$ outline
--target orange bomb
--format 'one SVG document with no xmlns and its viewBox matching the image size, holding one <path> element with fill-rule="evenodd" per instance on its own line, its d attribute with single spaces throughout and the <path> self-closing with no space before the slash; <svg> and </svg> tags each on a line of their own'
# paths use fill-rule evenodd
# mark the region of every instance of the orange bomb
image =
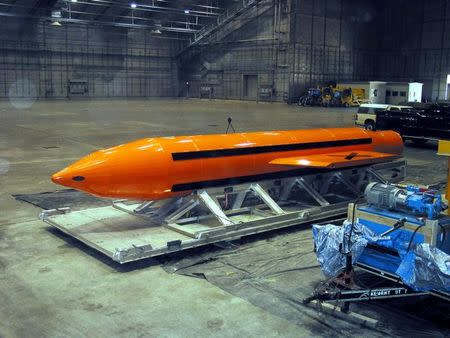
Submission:
<svg viewBox="0 0 450 338">
<path fill-rule="evenodd" d="M 297 175 L 310 170 L 324 171 L 347 167 L 368 165 L 376 163 L 390 161 L 401 156 L 403 149 L 403 143 L 400 135 L 392 131 L 368 131 L 357 128 L 336 128 L 328 129 L 273 131 L 226 134 L 182 136 L 146 138 L 95 152 L 66 167 L 52 176 L 52 181 L 57 184 L 87 192 L 96 196 L 145 200 L 157 200 L 186 195 L 195 190 Z"/>
</svg>

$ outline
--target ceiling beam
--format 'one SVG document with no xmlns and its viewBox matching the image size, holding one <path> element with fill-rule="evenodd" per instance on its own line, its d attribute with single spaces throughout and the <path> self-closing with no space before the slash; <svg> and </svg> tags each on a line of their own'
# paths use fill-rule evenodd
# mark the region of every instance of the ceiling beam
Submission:
<svg viewBox="0 0 450 338">
<path fill-rule="evenodd" d="M 139 11 L 153 12 L 162 13 L 170 13 L 188 16 L 209 17 L 217 17 L 222 13 L 218 10 L 214 11 L 209 11 L 192 9 L 188 9 L 189 11 L 185 13 L 185 9 L 170 7 L 160 6 L 151 4 L 141 3 L 138 1 L 136 1 L 136 8 L 132 9 L 136 12 Z M 131 10 L 130 5 L 127 5 L 122 2 L 111 0 L 78 0 L 76 4 L 80 4 L 96 6 L 102 6 L 127 9 Z M 69 2 L 71 0 L 64 0 L 65 2 Z"/>
<path fill-rule="evenodd" d="M 71 18 L 58 18 L 59 22 L 75 23 L 84 24 L 95 24 L 105 26 L 110 26 L 128 28 L 153 29 L 157 29 L 161 31 L 180 33 L 185 33 L 192 34 L 198 31 L 198 29 L 194 29 L 182 27 L 174 27 L 159 25 L 145 25 L 134 23 L 107 22 L 88 20 L 79 19 Z M 7 17 L 24 18 L 41 19 L 51 21 L 55 19 L 50 16 L 35 16 L 27 14 L 18 14 L 6 12 L 0 12 L 0 16 Z"/>
<path fill-rule="evenodd" d="M 151 18 L 134 15 L 123 15 L 127 12 L 122 12 L 117 15 L 110 14 L 112 15 L 102 15 L 102 17 L 109 18 L 114 22 L 116 22 L 116 19 L 122 19 L 127 20 L 131 22 L 132 20 L 139 21 L 145 21 L 154 22 L 159 20 L 155 18 Z M 203 25 L 198 23 L 192 22 L 172 20 L 164 20 L 164 23 L 170 23 L 187 26 L 185 25 L 203 27 Z M 87 16 L 92 16 L 94 17 L 88 20 L 96 21 L 98 17 L 98 14 L 94 13 L 79 11 L 71 10 L 70 13 L 75 14 Z M 68 10 L 64 10 L 61 12 L 69 12 Z M 67 17 L 71 18 L 69 15 Z"/>
</svg>

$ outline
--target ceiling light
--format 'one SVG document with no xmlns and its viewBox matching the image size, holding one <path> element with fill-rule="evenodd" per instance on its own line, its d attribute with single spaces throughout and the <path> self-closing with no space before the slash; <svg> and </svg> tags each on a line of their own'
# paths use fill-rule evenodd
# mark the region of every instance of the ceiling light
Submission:
<svg viewBox="0 0 450 338">
<path fill-rule="evenodd" d="M 76 3 L 78 1 L 76 0 L 71 0 L 72 3 Z"/>
<path fill-rule="evenodd" d="M 185 14 L 189 14 L 190 12 L 191 11 L 187 9 L 185 10 L 184 11 Z"/>
<path fill-rule="evenodd" d="M 57 27 L 61 26 L 61 23 L 59 21 L 52 21 L 51 26 L 59 26 Z"/>
<path fill-rule="evenodd" d="M 51 17 L 54 18 L 60 18 L 62 17 L 61 10 L 53 10 L 51 13 Z"/>
<path fill-rule="evenodd" d="M 137 4 L 133 2 L 133 3 L 130 4 L 131 8 L 133 8 L 133 9 L 137 7 Z"/>
</svg>

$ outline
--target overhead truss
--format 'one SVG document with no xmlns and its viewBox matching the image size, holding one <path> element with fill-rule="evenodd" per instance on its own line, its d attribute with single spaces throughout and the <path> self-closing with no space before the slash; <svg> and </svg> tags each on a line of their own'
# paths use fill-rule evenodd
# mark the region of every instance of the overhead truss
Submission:
<svg viewBox="0 0 450 338">
<path fill-rule="evenodd" d="M 68 23 L 96 24 L 132 28 L 145 28 L 156 34 L 185 33 L 187 39 L 207 25 L 216 22 L 218 17 L 224 13 L 224 8 L 220 5 L 227 2 L 220 0 L 126 0 L 38 0 L 34 1 L 24 0 L 16 0 L 4 1 L 0 0 L 0 16 L 41 19 L 48 20 L 49 22 Z"/>
</svg>

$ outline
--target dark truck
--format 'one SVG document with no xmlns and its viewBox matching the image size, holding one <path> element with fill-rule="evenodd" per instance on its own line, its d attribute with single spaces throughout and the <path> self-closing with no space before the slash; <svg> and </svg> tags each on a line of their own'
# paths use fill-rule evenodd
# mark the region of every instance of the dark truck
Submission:
<svg viewBox="0 0 450 338">
<path fill-rule="evenodd" d="M 450 139 L 450 105 L 445 103 L 424 103 L 408 102 L 407 105 L 414 108 L 395 111 L 389 110 L 384 110 L 376 112 L 376 130 L 394 130 L 401 134 L 405 140 L 409 139 L 418 144 L 424 143 L 428 140 L 433 139 Z"/>
</svg>

